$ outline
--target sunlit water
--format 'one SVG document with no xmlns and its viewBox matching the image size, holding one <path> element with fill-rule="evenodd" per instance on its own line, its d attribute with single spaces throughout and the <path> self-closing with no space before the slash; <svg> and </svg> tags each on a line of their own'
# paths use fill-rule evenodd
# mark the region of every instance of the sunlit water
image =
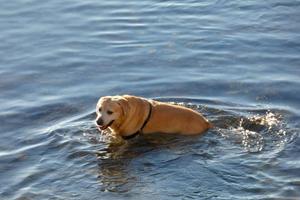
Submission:
<svg viewBox="0 0 300 200">
<path fill-rule="evenodd" d="M 300 95 L 300 2 L 290 0 L 254 1 L 190 1 L 121 1 L 117 0 L 111 1 L 59 1 L 18 0 L 1 2 L 0 11 L 0 193 L 0 199 L 179 199 L 300 199 L 300 150 L 299 127 Z M 111 144 L 109 136 L 99 133 L 94 124 L 95 105 L 99 96 L 126 93 L 186 106 L 199 111 L 216 126 L 201 137 L 188 137 L 158 134 L 140 136 L 122 144 Z"/>
</svg>

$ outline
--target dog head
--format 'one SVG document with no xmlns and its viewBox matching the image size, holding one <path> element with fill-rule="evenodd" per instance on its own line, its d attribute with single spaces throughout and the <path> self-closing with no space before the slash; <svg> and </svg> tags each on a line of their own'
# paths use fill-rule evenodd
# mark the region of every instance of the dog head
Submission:
<svg viewBox="0 0 300 200">
<path fill-rule="evenodd" d="M 96 124 L 101 130 L 105 130 L 109 127 L 116 126 L 120 125 L 124 119 L 128 109 L 128 105 L 127 101 L 124 97 L 120 96 L 106 96 L 100 98 L 97 104 L 96 109 L 97 118 L 96 119 Z"/>
</svg>

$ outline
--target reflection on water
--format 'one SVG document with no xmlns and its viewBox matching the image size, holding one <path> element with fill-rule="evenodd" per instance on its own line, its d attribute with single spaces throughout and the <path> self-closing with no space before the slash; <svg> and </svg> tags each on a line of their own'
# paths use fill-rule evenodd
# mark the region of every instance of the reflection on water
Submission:
<svg viewBox="0 0 300 200">
<path fill-rule="evenodd" d="M 101 190 L 105 191 L 116 192 L 127 192 L 129 191 L 135 186 L 137 179 L 136 177 L 131 175 L 131 172 L 128 166 L 130 162 L 130 159 L 126 159 L 122 158 L 124 159 L 102 159 L 99 163 L 99 176 L 98 176 L 100 187 L 101 185 Z"/>
</svg>

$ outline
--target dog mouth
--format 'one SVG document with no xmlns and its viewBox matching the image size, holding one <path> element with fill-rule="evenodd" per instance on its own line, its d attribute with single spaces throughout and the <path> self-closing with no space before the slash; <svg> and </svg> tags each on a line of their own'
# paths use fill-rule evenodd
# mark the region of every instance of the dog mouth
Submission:
<svg viewBox="0 0 300 200">
<path fill-rule="evenodd" d="M 101 130 L 105 130 L 106 129 L 114 123 L 114 120 L 112 120 L 112 121 L 107 124 L 108 125 L 98 126 Z"/>
</svg>

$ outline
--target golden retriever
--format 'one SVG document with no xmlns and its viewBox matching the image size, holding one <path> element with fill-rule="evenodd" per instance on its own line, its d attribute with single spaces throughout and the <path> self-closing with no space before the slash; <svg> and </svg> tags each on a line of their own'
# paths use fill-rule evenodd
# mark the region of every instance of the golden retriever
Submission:
<svg viewBox="0 0 300 200">
<path fill-rule="evenodd" d="M 101 97 L 97 103 L 96 112 L 97 115 L 96 122 L 97 127 L 103 130 L 110 128 L 111 131 L 118 136 L 120 136 L 124 139 L 130 139 L 138 134 L 159 133 L 172 133 L 186 135 L 194 135 L 201 134 L 213 126 L 211 123 L 199 113 L 191 109 L 185 107 L 157 101 L 144 99 L 145 98 L 128 95 L 122 96 L 109 96 Z"/>
</svg>

